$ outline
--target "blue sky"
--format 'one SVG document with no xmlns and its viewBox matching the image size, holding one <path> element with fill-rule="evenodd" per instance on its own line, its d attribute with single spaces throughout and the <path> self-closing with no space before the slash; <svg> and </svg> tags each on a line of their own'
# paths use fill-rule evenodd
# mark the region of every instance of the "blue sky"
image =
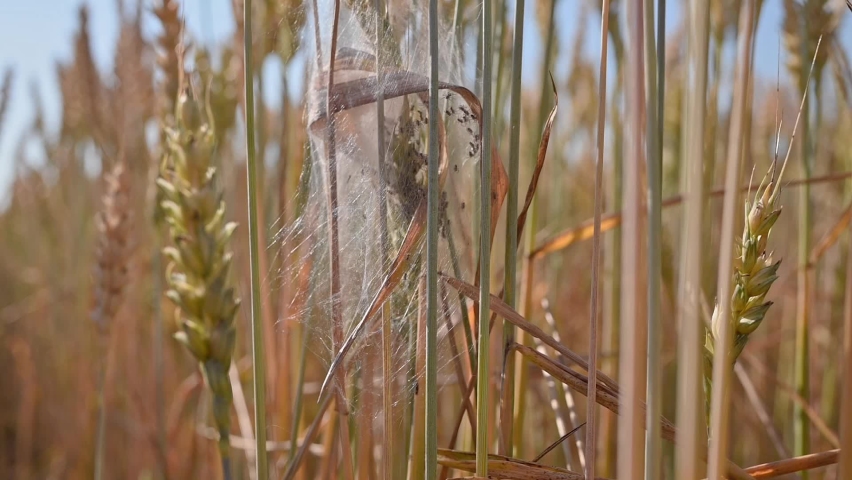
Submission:
<svg viewBox="0 0 852 480">
<path fill-rule="evenodd" d="M 34 0 L 24 1 L 2 0 L 0 4 L 0 69 L 12 65 L 15 71 L 15 82 L 9 111 L 0 136 L 0 206 L 4 203 L 13 168 L 12 156 L 17 139 L 30 122 L 33 114 L 30 87 L 36 85 L 44 101 L 49 127 L 56 128 L 59 121 L 60 99 L 55 72 L 56 62 L 68 60 L 72 54 L 79 0 Z M 191 36 L 207 44 L 219 43 L 232 35 L 233 27 L 230 0 L 182 0 L 182 4 Z M 116 0 L 87 0 L 90 10 L 90 27 L 96 61 L 103 72 L 109 70 L 118 29 Z M 761 17 L 756 44 L 756 67 L 759 75 L 774 80 L 777 64 L 778 39 L 782 14 L 780 0 L 769 0 Z M 578 22 L 577 15 L 580 0 L 562 0 L 557 9 L 557 22 L 560 41 L 566 44 L 570 42 Z M 536 35 L 528 35 L 525 50 L 526 63 L 537 65 L 541 56 L 541 42 Z M 587 54 L 597 56 L 598 21 L 591 15 L 587 20 L 593 22 L 587 29 L 592 41 L 587 42 Z M 669 0 L 670 27 L 674 26 L 680 13 L 682 1 Z M 149 37 L 157 33 L 156 23 L 150 14 L 146 14 L 145 31 Z M 527 30 L 534 33 L 534 0 L 527 7 Z M 852 31 L 841 26 L 841 41 L 848 50 L 852 45 Z M 538 74 L 538 68 L 524 68 L 532 81 Z M 142 0 L 148 9 L 154 0 Z M 277 77 L 277 72 L 267 70 L 268 75 Z M 274 92 L 268 92 L 271 99 L 279 96 Z"/>
</svg>

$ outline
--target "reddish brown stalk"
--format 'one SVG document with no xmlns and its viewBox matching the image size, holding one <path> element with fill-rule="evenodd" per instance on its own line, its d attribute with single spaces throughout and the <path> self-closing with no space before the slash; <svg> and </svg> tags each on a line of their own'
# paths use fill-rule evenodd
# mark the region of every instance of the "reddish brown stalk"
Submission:
<svg viewBox="0 0 852 480">
<path fill-rule="evenodd" d="M 841 372 L 840 381 L 842 386 L 840 420 L 840 436 L 841 448 L 849 451 L 852 447 L 852 235 L 850 235 L 849 246 L 847 253 L 847 261 L 845 294 L 843 316 L 843 360 L 841 364 Z M 852 478 L 852 457 L 847 453 L 840 461 L 838 469 L 838 478 Z"/>
<path fill-rule="evenodd" d="M 837 463 L 840 456 L 840 449 L 834 449 L 829 451 L 801 456 L 774 462 L 754 466 L 744 469 L 756 479 L 774 478 L 789 474 L 827 466 Z"/>
<path fill-rule="evenodd" d="M 339 228 L 338 190 L 336 148 L 335 121 L 336 112 L 329 107 L 333 102 L 333 91 L 340 11 L 340 0 L 335 0 L 328 67 L 327 102 L 327 144 L 328 158 L 326 176 L 326 182 L 328 197 L 327 212 L 329 223 L 329 239 L 331 282 L 330 298 L 331 302 L 332 331 L 334 350 L 338 351 L 344 341 L 341 298 Z M 346 375 L 345 366 L 342 365 L 335 378 L 335 403 L 339 416 L 339 437 L 343 458 L 344 478 L 354 478 L 349 430 L 348 411 L 345 399 L 345 388 Z"/>
</svg>

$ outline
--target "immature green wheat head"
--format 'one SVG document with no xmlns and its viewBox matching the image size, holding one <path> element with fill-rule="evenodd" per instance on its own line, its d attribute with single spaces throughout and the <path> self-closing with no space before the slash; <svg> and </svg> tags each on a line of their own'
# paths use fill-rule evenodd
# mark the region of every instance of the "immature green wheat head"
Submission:
<svg viewBox="0 0 852 480">
<path fill-rule="evenodd" d="M 762 321 L 773 302 L 766 300 L 766 296 L 772 285 L 778 277 L 777 273 L 781 260 L 773 262 L 772 252 L 767 250 L 768 239 L 772 228 L 780 215 L 782 208 L 778 203 L 780 189 L 774 179 L 774 165 L 758 188 L 753 201 L 746 200 L 744 228 L 742 240 L 735 248 L 737 256 L 734 272 L 734 287 L 731 302 L 731 321 L 734 327 L 734 334 L 730 360 L 732 366 L 747 343 L 750 334 L 754 332 Z M 705 344 L 705 382 L 709 392 L 712 379 L 712 368 L 715 338 L 720 332 L 720 316 L 717 304 L 712 317 L 711 328 L 707 330 Z"/>
<path fill-rule="evenodd" d="M 179 308 L 178 318 L 180 330 L 175 336 L 199 362 L 213 395 L 213 414 L 220 435 L 219 446 L 223 459 L 228 457 L 229 412 L 233 397 L 228 374 L 235 343 L 235 316 L 239 303 L 229 279 L 232 254 L 228 249 L 228 243 L 236 227 L 235 223 L 225 221 L 225 205 L 216 182 L 216 168 L 211 165 L 215 142 L 213 129 L 205 119 L 210 117 L 197 102 L 182 94 L 178 100 L 174 128 L 166 128 L 167 148 L 158 185 L 163 194 L 162 208 L 173 245 L 164 248 L 164 254 L 170 261 L 166 271 L 170 289 L 166 294 Z"/>
</svg>

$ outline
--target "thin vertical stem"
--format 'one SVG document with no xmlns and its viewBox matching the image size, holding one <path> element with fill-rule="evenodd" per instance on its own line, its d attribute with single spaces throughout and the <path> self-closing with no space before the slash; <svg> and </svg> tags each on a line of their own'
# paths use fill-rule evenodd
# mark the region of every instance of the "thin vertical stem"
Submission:
<svg viewBox="0 0 852 480">
<path fill-rule="evenodd" d="M 462 14 L 463 4 L 463 0 L 455 0 L 455 4 L 453 13 L 452 28 L 452 40 L 451 44 L 453 48 L 459 48 L 459 50 L 462 50 L 460 42 L 461 36 L 461 25 L 460 23 Z"/>
<path fill-rule="evenodd" d="M 535 264 L 535 260 L 528 255 L 536 246 L 537 205 L 539 200 L 534 195 L 528 212 L 525 243 L 526 254 L 523 258 L 520 304 L 524 318 L 530 318 L 532 311 L 532 293 Z M 555 47 L 555 33 L 554 29 L 556 0 L 550 0 L 549 24 L 546 32 L 547 36 L 541 73 L 541 79 L 539 113 L 533 136 L 540 135 L 543 131 L 547 116 L 547 102 L 551 101 L 548 86 L 550 80 L 549 71 Z M 523 443 L 523 439 L 526 410 L 526 398 L 528 378 L 528 370 L 522 368 L 524 360 L 521 356 L 516 356 L 515 368 L 519 371 L 515 387 L 515 413 L 513 425 L 514 435 L 513 443 L 518 449 Z M 518 343 L 526 344 L 526 334 L 522 330 L 518 337 Z M 516 456 L 522 456 L 519 449 Z"/>
<path fill-rule="evenodd" d="M 429 477 L 426 473 L 426 464 L 428 455 L 426 444 L 429 435 L 427 421 L 427 399 L 425 393 L 415 390 L 412 429 L 412 442 L 410 452 L 406 452 L 410 458 L 409 480 L 431 480 L 437 476 Z M 419 276 L 416 296 L 418 305 L 416 328 L 411 329 L 415 332 L 416 340 L 413 382 L 417 382 L 426 376 L 426 364 L 428 360 L 426 352 L 427 346 L 427 319 L 426 278 Z"/>
<path fill-rule="evenodd" d="M 490 376 L 489 353 L 489 324 L 486 320 L 490 311 L 490 245 L 491 218 L 490 214 L 491 198 L 491 161 L 492 127 L 491 123 L 492 97 L 492 65 L 493 61 L 492 34 L 492 2 L 486 0 L 483 4 L 482 31 L 483 52 L 482 57 L 482 120 L 480 184 L 481 194 L 480 199 L 480 312 L 478 324 L 477 387 L 476 475 L 485 479 L 488 475 L 488 460 L 487 456 L 489 447 L 488 430 L 488 392 Z"/>
<path fill-rule="evenodd" d="M 702 365 L 703 325 L 701 317 L 701 263 L 703 219 L 703 205 L 704 119 L 706 103 L 708 46 L 709 40 L 709 3 L 705 0 L 694 0 L 689 3 L 688 22 L 688 65 L 686 90 L 688 97 L 685 103 L 685 149 L 686 173 L 684 222 L 685 226 L 681 252 L 682 276 L 679 305 L 681 338 L 678 349 L 678 379 L 677 424 L 682 434 L 677 447 L 675 478 L 696 478 L 700 476 L 699 463 L 700 451 L 706 439 L 702 389 Z"/>
<path fill-rule="evenodd" d="M 799 203 L 797 293 L 796 326 L 794 364 L 794 376 L 796 392 L 805 402 L 810 400 L 809 385 L 809 333 L 810 316 L 809 295 L 812 271 L 809 261 L 811 221 L 810 185 L 806 183 L 799 191 Z M 809 72 L 802 68 L 800 72 L 799 84 L 803 97 L 803 109 L 804 121 L 801 126 L 801 155 L 803 176 L 806 180 L 810 178 L 812 169 L 810 127 L 812 116 L 810 102 L 806 100 L 809 86 Z M 802 407 L 797 403 L 793 405 L 794 455 L 801 456 L 810 453 L 809 424 L 807 415 Z M 810 42 L 802 41 L 800 53 L 802 60 L 810 56 L 809 48 Z M 799 25 L 804 39 L 809 38 L 807 23 L 803 17 Z M 808 480 L 808 472 L 801 472 L 801 480 Z"/>
<path fill-rule="evenodd" d="M 107 418 L 106 409 L 106 387 L 107 383 L 109 366 L 111 362 L 110 353 L 111 337 L 108 333 L 100 339 L 104 345 L 97 399 L 98 403 L 98 416 L 96 436 L 95 462 L 94 480 L 102 480 L 104 477 L 104 464 L 106 432 L 106 422 Z"/>
<path fill-rule="evenodd" d="M 151 260 L 153 291 L 155 297 L 152 302 L 152 315 L 154 319 L 153 348 L 152 352 L 154 365 L 155 391 L 155 402 L 157 441 L 158 479 L 168 479 L 168 472 L 166 455 L 167 449 L 165 391 L 164 332 L 164 324 L 160 296 L 162 292 L 163 275 L 162 270 L 162 242 L 161 231 L 158 227 L 154 235 L 154 246 Z"/>
<path fill-rule="evenodd" d="M 493 130 L 502 133 L 505 119 L 504 109 L 505 85 L 504 64 L 506 59 L 504 53 L 505 38 L 507 23 L 507 9 L 505 0 L 494 2 L 497 8 L 496 17 L 499 27 L 499 31 L 496 35 L 497 39 L 495 56 L 497 57 L 496 74 L 496 87 L 494 96 L 493 121 Z M 498 147 L 501 139 L 497 139 Z"/>
<path fill-rule="evenodd" d="M 305 370 L 307 357 L 307 346 L 309 342 L 309 330 L 303 327 L 301 342 L 296 389 L 293 408 L 291 433 L 290 438 L 292 447 L 289 453 L 288 464 L 293 462 L 293 459 L 296 453 L 296 446 L 298 442 L 298 435 L 302 414 Z"/>
<path fill-rule="evenodd" d="M 619 456 L 617 468 L 618 478 L 635 478 L 643 469 L 642 441 L 644 420 L 641 407 L 646 373 L 646 328 L 640 310 L 643 302 L 642 289 L 642 208 L 641 181 L 644 152 L 643 115 L 645 93 L 644 84 L 644 54 L 643 50 L 644 36 L 643 0 L 629 2 L 627 9 L 627 20 L 631 49 L 628 60 L 628 77 L 631 81 L 627 93 L 627 124 L 629 141 L 625 166 L 624 217 L 622 234 L 623 244 L 624 274 L 622 278 L 621 306 L 624 317 L 620 342 L 619 375 L 621 382 L 621 392 L 619 406 L 622 418 L 618 428 L 618 446 Z"/>
<path fill-rule="evenodd" d="M 518 209 L 518 196 L 521 116 L 522 56 L 523 45 L 525 0 L 515 0 L 515 13 L 510 101 L 510 137 L 508 174 L 509 182 L 507 201 L 505 262 L 504 281 L 504 301 L 514 308 L 516 300 L 517 254 L 518 238 L 517 231 Z M 512 455 L 513 449 L 513 429 L 515 382 L 515 366 L 513 350 L 508 347 L 515 343 L 515 327 L 510 323 L 504 320 L 503 337 L 503 363 L 501 428 L 502 444 L 505 454 Z"/>
<path fill-rule="evenodd" d="M 333 99 L 333 91 L 340 11 L 340 0 L 334 0 L 334 7 L 328 67 L 327 99 L 326 108 L 328 118 L 327 125 L 327 150 L 328 154 L 327 173 L 329 232 L 330 266 L 331 278 L 330 290 L 333 343 L 336 351 L 343 342 L 343 328 L 340 271 L 339 240 L 339 221 L 335 124 L 336 114 Z M 348 413 L 345 398 L 345 368 L 341 367 L 336 376 L 336 408 L 339 414 L 339 428 L 344 470 L 344 478 L 354 478 L 349 431 Z"/>
<path fill-rule="evenodd" d="M 251 280 L 252 353 L 253 361 L 255 426 L 256 469 L 259 479 L 268 479 L 268 468 L 266 446 L 266 412 L 265 408 L 266 394 L 266 375 L 262 317 L 260 299 L 259 244 L 258 209 L 257 160 L 255 152 L 255 132 L 254 89 L 252 46 L 252 8 L 251 0 L 247 0 L 244 5 L 244 69 L 246 133 L 248 211 L 249 233 L 249 245 Z"/>
<path fill-rule="evenodd" d="M 386 173 L 385 142 L 385 117 L 383 84 L 384 80 L 383 64 L 384 54 L 384 0 L 374 0 L 374 5 L 376 12 L 376 56 L 376 73 L 378 86 L 376 103 L 377 109 L 377 145 L 380 188 L 379 193 L 379 204 L 381 231 L 381 257 L 383 272 L 388 266 L 389 256 L 388 252 L 389 244 Z M 393 384 L 394 368 L 392 364 L 393 351 L 392 342 L 393 332 L 391 312 L 391 302 L 386 302 L 382 308 L 382 362 L 383 436 L 383 449 L 382 454 L 383 478 L 391 478 L 393 470 L 393 453 L 394 449 L 393 420 L 394 405 L 393 398 Z"/>
<path fill-rule="evenodd" d="M 849 451 L 852 447 L 852 231 L 850 231 L 849 238 L 850 246 L 847 255 L 846 283 L 843 316 L 844 321 L 843 330 L 843 361 L 841 362 L 842 374 L 841 380 L 842 386 L 840 421 L 840 442 L 842 451 Z M 837 478 L 852 478 L 852 455 L 840 455 Z"/>
<path fill-rule="evenodd" d="M 438 0 L 430 0 L 429 5 L 430 73 L 429 98 L 428 176 L 427 207 L 428 211 L 426 261 L 427 265 L 426 282 L 427 309 L 426 314 L 426 394 L 425 431 L 426 438 L 425 447 L 425 471 L 427 480 L 437 478 L 437 395 L 437 361 L 438 349 L 437 342 L 438 290 L 438 233 L 440 193 L 439 188 L 439 152 L 438 125 L 440 121 L 439 114 L 439 59 Z"/>
<path fill-rule="evenodd" d="M 647 282 L 648 341 L 647 346 L 648 357 L 647 374 L 647 400 L 645 444 L 645 479 L 660 479 L 662 447 L 660 437 L 660 419 L 662 412 L 662 400 L 660 356 L 662 329 L 660 314 L 662 227 L 661 213 L 662 193 L 662 122 L 660 118 L 662 109 L 659 103 L 664 93 L 660 88 L 659 82 L 664 75 L 658 64 L 658 53 L 665 55 L 659 48 L 655 49 L 656 41 L 663 42 L 664 30 L 659 29 L 656 40 L 654 33 L 654 1 L 650 0 L 645 4 L 645 51 L 647 59 L 645 74 L 647 86 L 646 117 L 647 121 L 646 142 L 648 177 L 648 235 L 647 258 L 648 263 Z M 661 14 L 664 14 L 664 1 L 661 1 Z"/>
<path fill-rule="evenodd" d="M 586 440 L 585 441 L 585 480 L 594 480 L 596 475 L 597 391 L 598 323 L 600 302 L 599 298 L 601 253 L 601 220 L 603 205 L 603 170 L 606 115 L 608 45 L 610 0 L 602 0 L 598 105 L 598 115 L 596 145 L 597 153 L 596 157 L 594 201 L 594 224 L 592 258 L 589 346 L 589 377 L 587 393 Z"/>
<path fill-rule="evenodd" d="M 708 461 L 708 476 L 710 480 L 721 478 L 725 471 L 727 449 L 728 417 L 728 390 L 732 368 L 729 358 L 733 340 L 733 328 L 730 303 L 732 286 L 731 266 L 733 262 L 736 218 L 740 201 L 738 190 L 744 126 L 746 119 L 745 105 L 750 75 L 752 36 L 754 25 L 755 4 L 753 0 L 746 0 L 742 5 L 739 28 L 737 69 L 735 79 L 726 163 L 726 174 L 717 280 L 718 304 L 718 331 L 714 347 L 713 382 L 710 422 L 710 445 Z"/>
</svg>

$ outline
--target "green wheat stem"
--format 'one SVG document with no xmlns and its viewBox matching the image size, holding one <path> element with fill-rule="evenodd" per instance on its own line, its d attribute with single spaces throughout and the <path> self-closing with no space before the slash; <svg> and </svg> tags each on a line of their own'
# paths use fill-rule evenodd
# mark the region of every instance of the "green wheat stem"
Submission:
<svg viewBox="0 0 852 480">
<path fill-rule="evenodd" d="M 550 83 L 550 77 L 549 73 L 556 42 L 556 36 L 554 28 L 556 4 L 556 0 L 550 0 L 550 22 L 547 29 L 547 39 L 544 50 L 544 60 L 541 66 L 541 96 L 539 100 L 538 117 L 536 121 L 532 136 L 540 135 L 544 129 L 544 124 L 547 119 L 547 105 L 551 100 Z M 514 432 L 513 444 L 519 448 L 523 442 L 524 426 L 526 419 L 526 399 L 527 387 L 529 379 L 528 370 L 524 368 L 518 368 L 518 379 L 515 386 L 515 419 L 513 428 Z M 525 254 L 522 276 L 524 285 L 521 291 L 520 305 L 524 318 L 529 318 L 532 311 L 532 286 L 535 261 Z M 538 223 L 538 197 L 533 197 L 527 216 L 526 238 L 524 242 L 527 254 L 536 248 L 536 227 Z M 536 158 L 538 145 L 533 145 L 531 149 L 531 155 Z M 522 333 L 519 338 L 519 343 L 524 343 L 527 336 Z M 516 369 L 524 361 L 519 358 L 515 365 Z"/>
<path fill-rule="evenodd" d="M 808 301 L 808 293 L 811 273 L 809 263 L 811 228 L 810 184 L 806 183 L 799 191 L 798 266 L 797 306 L 794 363 L 794 380 L 796 392 L 805 401 L 809 401 L 809 335 L 810 311 Z M 794 455 L 799 456 L 810 453 L 809 424 L 805 411 L 798 403 L 794 403 L 793 408 Z M 804 179 L 810 179 L 812 170 L 812 149 L 810 135 L 811 111 L 810 102 L 805 100 L 802 112 L 804 119 L 801 126 L 801 154 Z M 805 99 L 809 72 L 803 67 L 800 72 L 799 85 Z M 809 57 L 808 47 L 811 43 L 802 40 L 800 53 L 802 60 Z M 808 38 L 807 23 L 801 21 L 801 32 L 803 40 Z M 801 476 L 802 480 L 808 480 L 808 474 L 805 470 Z"/>
<path fill-rule="evenodd" d="M 546 105 L 550 102 L 551 95 L 548 82 L 550 81 L 549 72 L 553 60 L 556 37 L 554 29 L 556 0 L 551 0 L 544 59 L 542 63 L 539 114 L 533 136 L 540 134 L 543 130 L 547 115 Z M 529 369 L 521 368 L 524 359 L 518 358 L 515 368 L 519 370 L 515 388 L 515 416 L 513 424 L 513 431 L 514 435 L 513 444 L 519 447 L 523 442 L 524 426 L 526 418 L 526 396 L 529 377 Z M 523 294 L 520 300 L 524 317 L 529 319 L 532 309 L 532 279 L 534 275 L 535 262 L 526 254 L 523 265 Z M 534 196 L 528 212 L 525 242 L 525 251 L 529 253 L 535 249 L 537 240 L 536 229 L 538 214 L 538 197 Z M 528 337 L 522 332 L 519 338 L 519 343 L 525 343 Z M 532 145 L 531 152 L 533 159 L 537 152 L 537 145 Z"/>
<path fill-rule="evenodd" d="M 430 73 L 429 96 L 429 117 L 431 121 L 428 130 L 428 171 L 426 261 L 427 266 L 426 281 L 427 306 L 426 329 L 426 394 L 425 431 L 426 438 L 425 449 L 425 471 L 427 480 L 437 478 L 437 419 L 437 360 L 438 350 L 437 342 L 438 290 L 438 213 L 440 200 L 439 181 L 439 141 L 438 137 L 439 109 L 439 97 L 438 82 L 439 78 L 438 29 L 438 0 L 430 0 L 429 5 Z"/>
<path fill-rule="evenodd" d="M 253 363 L 255 426 L 256 469 L 259 479 L 268 479 L 268 467 L 266 447 L 266 413 L 265 409 L 266 389 L 266 375 L 263 331 L 260 307 L 260 283 L 259 258 L 257 162 L 255 151 L 254 79 L 252 69 L 252 14 L 251 1 L 249 0 L 244 4 L 244 67 L 247 173 L 248 219 L 249 229 L 249 247 L 251 278 L 251 311 L 252 325 L 251 338 Z"/>
<path fill-rule="evenodd" d="M 492 125 L 492 64 L 493 60 L 492 3 L 487 1 L 483 3 L 482 32 L 482 118 L 480 195 L 480 306 L 478 324 L 477 395 L 476 470 L 477 477 L 488 477 L 488 452 L 489 448 L 488 425 L 489 351 L 489 324 L 487 320 L 490 310 L 490 245 L 491 218 L 490 214 L 492 161 L 491 151 Z"/>
<path fill-rule="evenodd" d="M 504 285 L 504 302 L 515 308 L 516 300 L 517 256 L 518 242 L 517 234 L 520 142 L 521 87 L 522 55 L 523 45 L 525 0 L 515 0 L 515 13 L 510 104 L 510 137 L 508 173 L 509 183 L 507 198 L 506 233 Z M 502 404 L 503 414 L 501 422 L 504 454 L 513 455 L 513 427 L 515 384 L 516 370 L 515 372 L 514 356 L 508 346 L 515 343 L 515 327 L 510 323 L 504 320 L 503 331 L 503 357 Z"/>
<path fill-rule="evenodd" d="M 662 227 L 661 213 L 662 193 L 662 106 L 661 101 L 664 95 L 661 84 L 664 73 L 657 62 L 665 56 L 660 44 L 655 50 L 654 25 L 654 1 L 648 0 L 645 5 L 645 44 L 646 62 L 645 75 L 647 88 L 646 115 L 647 126 L 646 139 L 648 178 L 648 237 L 647 254 L 648 262 L 647 281 L 648 341 L 647 384 L 647 404 L 646 419 L 645 478 L 660 478 L 662 447 L 660 437 L 660 422 L 656 420 L 662 415 L 662 400 L 660 356 L 662 329 L 660 316 Z M 660 22 L 656 40 L 662 43 L 664 36 L 664 2 L 660 2 Z"/>
</svg>

